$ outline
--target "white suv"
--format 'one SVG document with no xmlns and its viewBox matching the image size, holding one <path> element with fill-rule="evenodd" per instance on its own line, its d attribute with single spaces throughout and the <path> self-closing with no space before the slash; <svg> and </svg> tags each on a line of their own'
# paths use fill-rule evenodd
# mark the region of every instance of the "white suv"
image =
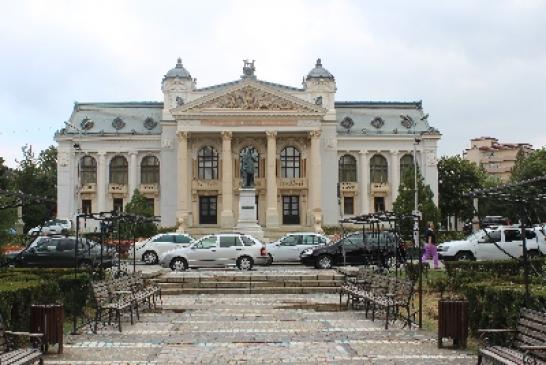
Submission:
<svg viewBox="0 0 546 365">
<path fill-rule="evenodd" d="M 445 242 L 438 246 L 438 251 L 440 259 L 447 260 L 496 260 L 509 259 L 511 256 L 520 258 L 523 254 L 523 243 L 521 235 L 521 228 L 516 226 L 501 226 L 488 228 L 476 232 L 467 237 L 466 240 Z M 538 257 L 546 254 L 546 243 L 544 234 L 542 230 L 538 228 L 528 228 L 526 231 L 526 246 L 530 257 Z"/>
<path fill-rule="evenodd" d="M 148 265 L 157 264 L 161 255 L 171 250 L 186 247 L 195 241 L 190 235 L 182 233 L 172 232 L 168 233 L 158 234 L 146 240 L 142 241 L 136 243 L 136 247 L 131 246 L 128 251 L 130 259 L 133 259 L 133 248 L 136 252 L 136 258 L 141 260 Z"/>
<path fill-rule="evenodd" d="M 198 267 L 212 267 L 235 266 L 242 270 L 250 270 L 255 265 L 263 265 L 267 262 L 268 257 L 265 245 L 250 235 L 235 233 L 223 233 L 205 236 L 190 245 L 189 247 L 178 249 L 168 252 L 161 256 L 160 261 L 161 266 L 166 268 L 168 267 L 175 271 L 183 271 L 189 268 Z"/>
<path fill-rule="evenodd" d="M 269 265 L 274 261 L 279 262 L 300 262 L 300 254 L 307 249 L 330 243 L 330 238 L 314 232 L 304 232 L 302 233 L 291 233 L 274 242 L 267 244 L 267 250 L 270 257 Z"/>
<path fill-rule="evenodd" d="M 55 218 L 46 222 L 42 226 L 38 226 L 33 228 L 28 231 L 28 235 L 32 236 L 37 235 L 57 234 L 61 234 L 64 230 L 68 231 L 72 230 L 72 224 L 71 220 L 67 219 L 59 219 Z"/>
</svg>

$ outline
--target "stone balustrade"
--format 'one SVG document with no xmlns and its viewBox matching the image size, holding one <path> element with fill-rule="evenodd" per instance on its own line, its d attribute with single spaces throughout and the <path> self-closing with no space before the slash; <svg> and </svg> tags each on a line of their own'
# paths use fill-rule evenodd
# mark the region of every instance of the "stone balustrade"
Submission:
<svg viewBox="0 0 546 365">
<path fill-rule="evenodd" d="M 97 186 L 96 183 L 86 183 L 81 186 L 81 188 L 80 192 L 83 193 L 95 193 L 96 191 Z"/>
</svg>

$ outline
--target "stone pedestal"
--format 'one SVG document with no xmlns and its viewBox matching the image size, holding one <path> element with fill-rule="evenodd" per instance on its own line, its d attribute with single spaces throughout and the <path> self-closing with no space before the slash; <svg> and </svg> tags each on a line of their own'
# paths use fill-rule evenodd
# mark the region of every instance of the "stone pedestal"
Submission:
<svg viewBox="0 0 546 365">
<path fill-rule="evenodd" d="M 240 188 L 239 205 L 239 216 L 237 225 L 235 226 L 235 230 L 242 233 L 249 234 L 260 240 L 263 240 L 263 229 L 258 223 L 257 219 L 256 192 L 255 188 Z"/>
</svg>

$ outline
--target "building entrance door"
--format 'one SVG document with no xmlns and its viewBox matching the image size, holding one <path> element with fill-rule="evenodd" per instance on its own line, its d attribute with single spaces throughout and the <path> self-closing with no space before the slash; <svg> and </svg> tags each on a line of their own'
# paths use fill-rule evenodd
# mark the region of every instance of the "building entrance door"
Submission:
<svg viewBox="0 0 546 365">
<path fill-rule="evenodd" d="M 282 196 L 283 206 L 283 224 L 300 224 L 299 196 Z"/>
<path fill-rule="evenodd" d="M 384 212 L 385 210 L 385 198 L 383 197 L 374 197 L 374 212 Z"/>
</svg>

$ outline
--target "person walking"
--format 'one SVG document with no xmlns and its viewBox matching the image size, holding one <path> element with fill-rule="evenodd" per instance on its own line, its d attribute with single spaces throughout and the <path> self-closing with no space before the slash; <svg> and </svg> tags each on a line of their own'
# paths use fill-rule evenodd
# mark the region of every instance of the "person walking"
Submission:
<svg viewBox="0 0 546 365">
<path fill-rule="evenodd" d="M 436 235 L 434 231 L 434 227 L 433 223 L 429 222 L 425 234 L 425 249 L 422 257 L 422 261 L 424 262 L 432 258 L 433 260 L 434 269 L 439 269 L 438 262 L 438 254 L 436 245 L 437 243 L 436 239 Z"/>
</svg>

